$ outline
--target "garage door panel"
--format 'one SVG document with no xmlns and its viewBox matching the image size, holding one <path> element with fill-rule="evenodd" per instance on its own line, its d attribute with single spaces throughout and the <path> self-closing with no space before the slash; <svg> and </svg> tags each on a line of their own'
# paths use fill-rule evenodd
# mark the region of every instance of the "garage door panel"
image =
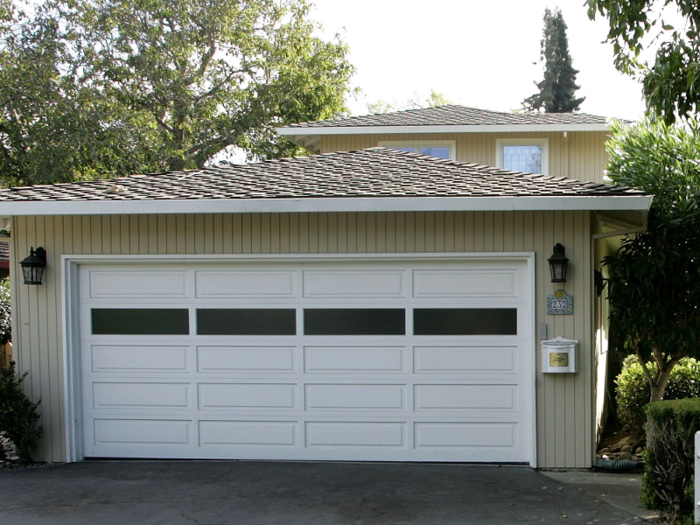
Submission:
<svg viewBox="0 0 700 525">
<path fill-rule="evenodd" d="M 295 294 L 295 273 L 290 271 L 196 271 L 195 276 L 197 298 L 293 298 Z"/>
<path fill-rule="evenodd" d="M 287 346 L 197 346 L 197 353 L 198 372 L 220 374 L 225 373 L 292 372 L 296 371 L 295 360 L 295 347 Z"/>
<path fill-rule="evenodd" d="M 312 449 L 316 447 L 371 447 L 406 448 L 406 423 L 356 422 L 320 422 L 307 422 L 305 426 L 306 446 Z"/>
<path fill-rule="evenodd" d="M 304 347 L 304 359 L 305 372 L 310 374 L 333 373 L 400 373 L 405 371 L 407 347 L 387 347 L 372 346 L 368 347 L 356 346 L 338 347 L 324 346 Z"/>
<path fill-rule="evenodd" d="M 475 385 L 468 385 L 423 384 L 414 386 L 414 410 L 419 411 L 442 410 L 453 410 L 466 411 L 489 410 L 508 411 L 517 410 L 517 385 L 491 385 L 487 384 Z"/>
<path fill-rule="evenodd" d="M 187 357 L 189 346 L 156 346 L 134 345 L 91 345 L 89 351 L 91 358 L 91 364 L 90 369 L 94 372 L 132 372 L 141 373 L 164 372 L 188 372 L 188 361 Z"/>
<path fill-rule="evenodd" d="M 103 419 L 95 418 L 93 422 L 95 445 L 118 445 L 122 444 L 137 445 L 190 445 L 190 434 L 191 421 L 187 420 L 124 419 Z"/>
<path fill-rule="evenodd" d="M 500 447 L 505 448 L 516 448 L 517 423 L 487 423 L 475 422 L 473 423 L 415 423 L 415 445 L 417 449 L 428 448 L 475 448 L 479 447 L 488 448 Z"/>
<path fill-rule="evenodd" d="M 199 421 L 199 445 L 203 447 L 240 446 L 258 448 L 268 446 L 274 446 L 293 447 L 297 445 L 297 421 L 279 421 L 275 422 L 265 421 Z"/>
<path fill-rule="evenodd" d="M 168 271 L 100 270 L 92 270 L 89 277 L 89 298 L 137 298 L 141 299 L 154 298 L 188 298 L 188 272 Z"/>
<path fill-rule="evenodd" d="M 93 408 L 98 409 L 116 408 L 125 409 L 133 408 L 140 409 L 167 409 L 186 408 L 190 406 L 188 394 L 190 387 L 188 383 L 120 382 L 93 382 Z"/>
<path fill-rule="evenodd" d="M 297 408 L 295 391 L 296 384 L 283 384 L 257 383 L 235 384 L 231 383 L 225 384 L 205 384 L 198 384 L 198 398 L 199 408 L 203 410 L 212 409 L 293 409 Z"/>
<path fill-rule="evenodd" d="M 332 299 L 360 297 L 365 298 L 377 298 L 386 297 L 397 298 L 406 296 L 405 283 L 405 273 L 398 271 L 374 271 L 370 270 L 356 271 L 305 271 L 303 274 L 304 298 L 328 298 Z"/>
<path fill-rule="evenodd" d="M 414 372 L 419 373 L 457 373 L 461 372 L 474 373 L 492 373 L 496 374 L 511 373 L 517 373 L 517 360 L 518 346 L 417 346 L 413 348 L 414 354 Z"/>
<path fill-rule="evenodd" d="M 306 384 L 305 389 L 305 402 L 307 410 L 406 410 L 406 385 L 358 384 Z"/>
<path fill-rule="evenodd" d="M 417 298 L 445 298 L 449 297 L 458 298 L 485 297 L 515 297 L 518 293 L 518 270 L 476 270 L 472 269 L 458 270 L 445 270 L 417 270 L 413 272 L 413 296 Z"/>
</svg>

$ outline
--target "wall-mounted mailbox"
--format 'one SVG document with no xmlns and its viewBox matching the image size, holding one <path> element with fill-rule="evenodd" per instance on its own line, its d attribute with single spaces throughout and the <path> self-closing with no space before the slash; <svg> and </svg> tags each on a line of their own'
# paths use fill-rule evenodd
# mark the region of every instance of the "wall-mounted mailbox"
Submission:
<svg viewBox="0 0 700 525">
<path fill-rule="evenodd" d="M 577 366 L 576 349 L 578 344 L 578 340 L 573 340 L 557 337 L 557 338 L 542 341 L 542 373 L 573 373 L 577 372 Z"/>
</svg>

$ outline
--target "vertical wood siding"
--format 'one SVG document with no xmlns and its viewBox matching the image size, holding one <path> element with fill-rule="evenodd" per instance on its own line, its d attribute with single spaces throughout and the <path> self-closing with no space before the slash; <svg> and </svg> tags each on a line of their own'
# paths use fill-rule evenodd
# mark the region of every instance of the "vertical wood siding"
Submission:
<svg viewBox="0 0 700 525">
<path fill-rule="evenodd" d="M 607 154 L 605 150 L 606 132 L 568 132 L 566 139 L 560 131 L 556 133 L 485 133 L 417 134 L 354 135 L 324 136 L 322 140 L 322 153 L 329 152 L 355 150 L 378 146 L 380 141 L 456 140 L 456 160 L 484 164 L 494 166 L 496 162 L 496 140 L 507 138 L 547 138 L 549 153 L 549 175 L 562 176 L 585 181 L 603 182 L 604 172 L 603 168 L 607 161 Z"/>
<path fill-rule="evenodd" d="M 537 410 L 538 466 L 584 468 L 591 466 L 594 443 L 593 382 L 594 360 L 590 212 L 408 212 L 385 213 L 238 214 L 16 217 L 13 222 L 12 256 L 14 349 L 21 371 L 30 371 L 26 385 L 34 400 L 41 399 L 42 423 L 45 431 L 39 456 L 42 460 L 61 461 L 66 459 L 65 438 L 60 260 L 62 254 L 248 254 L 501 252 L 536 252 L 536 324 L 548 323 L 548 337 L 562 336 L 580 340 L 579 374 L 541 375 L 539 340 L 537 351 Z M 549 281 L 547 260 L 556 242 L 563 242 L 570 260 L 569 281 L 564 287 L 575 299 L 574 316 L 545 316 L 545 298 L 556 289 Z M 27 255 L 31 246 L 47 248 L 48 263 L 43 286 L 23 286 L 18 261 Z"/>
</svg>

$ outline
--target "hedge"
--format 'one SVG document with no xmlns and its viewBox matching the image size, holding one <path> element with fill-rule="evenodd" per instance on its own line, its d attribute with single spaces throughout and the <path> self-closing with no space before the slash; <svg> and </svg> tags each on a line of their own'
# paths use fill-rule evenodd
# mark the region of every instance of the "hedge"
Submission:
<svg viewBox="0 0 700 525">
<path fill-rule="evenodd" d="M 694 524 L 694 437 L 696 432 L 700 431 L 700 399 L 684 399 L 657 402 L 648 404 L 645 409 L 647 416 L 646 430 L 647 446 L 644 452 L 645 470 L 642 479 L 642 503 L 645 508 L 659 511 L 663 520 L 673 524 Z"/>
<path fill-rule="evenodd" d="M 622 370 L 616 379 L 617 389 L 616 396 L 618 417 L 626 429 L 638 435 L 643 435 L 643 427 L 646 420 L 644 409 L 649 402 L 650 396 L 650 386 L 642 368 L 636 356 L 632 355 L 625 359 Z M 694 359 L 687 358 L 682 360 L 674 367 L 664 394 L 664 400 L 673 400 L 700 397 L 700 363 Z M 652 362 L 651 369 L 653 374 L 656 367 Z"/>
</svg>

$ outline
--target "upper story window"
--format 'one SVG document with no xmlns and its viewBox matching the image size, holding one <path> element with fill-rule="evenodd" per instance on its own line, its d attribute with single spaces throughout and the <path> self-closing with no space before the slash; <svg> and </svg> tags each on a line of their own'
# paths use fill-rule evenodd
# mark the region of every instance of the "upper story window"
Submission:
<svg viewBox="0 0 700 525">
<path fill-rule="evenodd" d="M 378 145 L 397 150 L 420 154 L 444 159 L 455 160 L 455 141 L 428 141 L 380 141 Z"/>
<path fill-rule="evenodd" d="M 548 139 L 496 139 L 496 163 L 497 167 L 513 171 L 526 172 L 544 174 L 548 173 Z"/>
</svg>

